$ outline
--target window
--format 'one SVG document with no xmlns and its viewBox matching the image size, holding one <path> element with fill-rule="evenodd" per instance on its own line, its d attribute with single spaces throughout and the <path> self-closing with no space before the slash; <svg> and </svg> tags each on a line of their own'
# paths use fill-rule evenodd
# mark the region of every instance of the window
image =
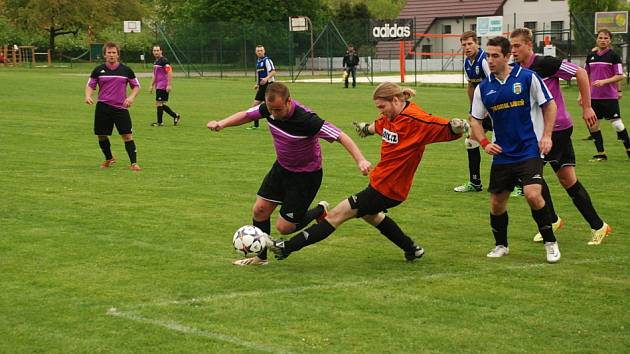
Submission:
<svg viewBox="0 0 630 354">
<path fill-rule="evenodd" d="M 450 34 L 451 32 L 451 25 L 443 25 L 443 34 Z"/>
<path fill-rule="evenodd" d="M 527 21 L 525 22 L 524 23 L 524 27 L 529 29 L 533 31 L 532 32 L 536 31 L 537 23 L 536 21 Z"/>
<path fill-rule="evenodd" d="M 430 53 L 432 50 L 432 46 L 430 45 L 422 45 L 422 52 L 425 53 Z M 421 59 L 429 59 L 432 57 L 429 55 L 422 55 Z"/>
<path fill-rule="evenodd" d="M 551 21 L 551 38 L 552 42 L 554 42 L 561 41 L 563 37 L 562 31 L 564 28 L 564 22 L 562 21 Z"/>
</svg>

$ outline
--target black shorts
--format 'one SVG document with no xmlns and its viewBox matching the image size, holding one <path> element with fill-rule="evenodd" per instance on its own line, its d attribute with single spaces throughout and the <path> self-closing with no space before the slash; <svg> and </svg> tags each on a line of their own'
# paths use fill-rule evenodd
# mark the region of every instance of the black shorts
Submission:
<svg viewBox="0 0 630 354">
<path fill-rule="evenodd" d="M 519 163 L 509 164 L 492 164 L 490 174 L 490 182 L 488 190 L 489 192 L 494 193 L 509 192 L 513 190 L 515 185 L 521 185 L 542 184 L 543 180 L 543 160 L 539 158 L 533 158 Z"/>
<path fill-rule="evenodd" d="M 369 185 L 364 190 L 349 197 L 348 200 L 352 209 L 357 209 L 357 217 L 362 217 L 366 215 L 375 215 L 381 212 L 385 212 L 386 214 L 388 208 L 392 208 L 402 203 L 402 201 L 393 200 L 383 195 Z"/>
<path fill-rule="evenodd" d="M 112 135 L 114 124 L 117 130 L 120 135 L 132 133 L 132 124 L 130 115 L 128 110 L 117 108 L 101 102 L 97 102 L 95 111 L 94 128 L 94 135 L 104 135 L 108 136 Z"/>
<path fill-rule="evenodd" d="M 608 120 L 621 118 L 620 112 L 619 101 L 616 99 L 592 99 L 591 102 L 592 107 L 598 118 L 599 119 L 604 119 Z"/>
<path fill-rule="evenodd" d="M 555 173 L 561 168 L 565 166 L 574 166 L 576 165 L 574 149 L 573 148 L 571 138 L 573 127 L 568 128 L 560 131 L 554 131 L 552 135 L 552 148 L 549 153 L 544 156 L 544 162 L 550 164 Z"/>
<path fill-rule="evenodd" d="M 265 96 L 266 90 L 269 84 L 268 82 L 267 84 L 261 85 L 258 86 L 258 89 L 255 98 L 256 101 L 264 102 L 265 100 Z"/>
<path fill-rule="evenodd" d="M 157 101 L 164 102 L 168 102 L 169 98 L 169 92 L 165 90 L 160 89 L 156 89 L 156 96 L 155 100 Z"/>
<path fill-rule="evenodd" d="M 323 174 L 321 169 L 313 172 L 293 172 L 284 168 L 276 161 L 265 177 L 258 191 L 257 195 L 262 198 L 283 205 L 278 213 L 286 220 L 296 224 L 301 222 L 315 197 L 320 187 Z"/>
</svg>

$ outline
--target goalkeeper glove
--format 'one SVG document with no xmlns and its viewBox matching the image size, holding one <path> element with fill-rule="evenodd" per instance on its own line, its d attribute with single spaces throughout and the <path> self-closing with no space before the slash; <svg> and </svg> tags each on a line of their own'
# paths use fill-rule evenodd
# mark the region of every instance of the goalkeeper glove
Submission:
<svg viewBox="0 0 630 354">
<path fill-rule="evenodd" d="M 370 123 L 362 122 L 353 122 L 354 127 L 356 131 L 360 137 L 365 137 L 369 135 L 373 135 L 375 133 L 370 132 L 369 129 Z"/>
<path fill-rule="evenodd" d="M 470 126 L 468 122 L 468 121 L 461 119 L 457 118 L 455 118 L 449 121 L 451 131 L 455 134 L 468 134 L 470 130 Z"/>
</svg>

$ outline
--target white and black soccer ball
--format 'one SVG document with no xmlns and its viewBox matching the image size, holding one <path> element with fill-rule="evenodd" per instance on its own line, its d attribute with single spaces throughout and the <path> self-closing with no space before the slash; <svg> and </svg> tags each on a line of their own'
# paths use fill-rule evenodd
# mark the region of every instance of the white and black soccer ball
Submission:
<svg viewBox="0 0 630 354">
<path fill-rule="evenodd" d="M 266 244 L 265 240 L 266 236 L 264 232 L 258 228 L 254 226 L 250 225 L 246 225 L 241 227 L 234 233 L 233 240 L 233 245 L 236 250 L 243 253 L 245 255 L 252 254 L 250 253 L 258 254 L 266 248 Z"/>
</svg>

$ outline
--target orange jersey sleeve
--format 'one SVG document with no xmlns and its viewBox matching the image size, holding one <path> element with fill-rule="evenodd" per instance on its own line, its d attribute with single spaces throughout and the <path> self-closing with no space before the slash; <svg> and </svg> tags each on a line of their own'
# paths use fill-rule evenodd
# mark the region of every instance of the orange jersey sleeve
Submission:
<svg viewBox="0 0 630 354">
<path fill-rule="evenodd" d="M 461 135 L 456 135 L 451 132 L 448 119 L 430 115 L 413 103 L 409 103 L 406 107 L 395 119 L 391 120 L 383 116 L 379 117 L 375 123 L 375 131 L 381 135 L 381 159 L 370 175 L 370 184 L 380 193 L 391 199 L 402 201 L 406 199 L 410 190 L 414 176 L 427 144 L 457 139 Z"/>
</svg>

